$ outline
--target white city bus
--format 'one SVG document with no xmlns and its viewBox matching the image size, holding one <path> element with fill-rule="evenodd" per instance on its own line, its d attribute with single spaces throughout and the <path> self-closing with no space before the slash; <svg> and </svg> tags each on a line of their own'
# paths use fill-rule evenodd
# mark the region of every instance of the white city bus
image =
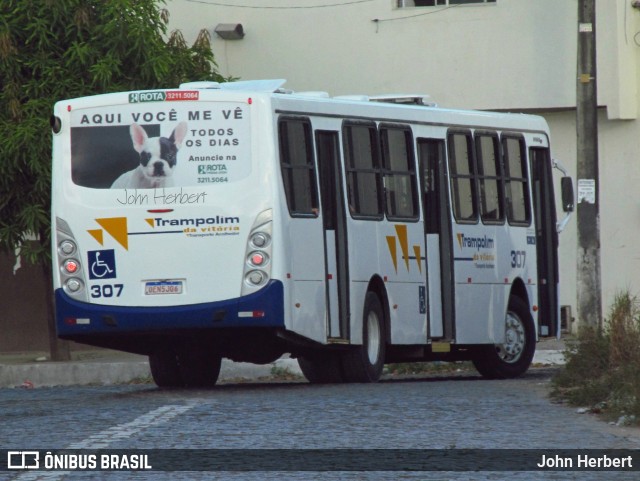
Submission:
<svg viewBox="0 0 640 481">
<path fill-rule="evenodd" d="M 52 248 L 58 336 L 82 343 L 148 355 L 154 380 L 160 386 L 205 386 L 215 384 L 222 359 L 266 364 L 289 352 L 310 382 L 372 382 L 378 379 L 386 362 L 471 360 L 485 377 L 507 378 L 523 374 L 530 364 L 538 338 L 559 333 L 557 229 L 548 126 L 537 116 L 443 109 L 423 102 L 422 96 L 330 97 L 324 92 L 295 93 L 283 89 L 284 80 L 227 83 L 190 83 L 175 89 L 106 94 L 57 102 L 52 120 L 53 138 Z M 572 190 L 562 200 L 567 212 L 572 209 Z"/>
</svg>

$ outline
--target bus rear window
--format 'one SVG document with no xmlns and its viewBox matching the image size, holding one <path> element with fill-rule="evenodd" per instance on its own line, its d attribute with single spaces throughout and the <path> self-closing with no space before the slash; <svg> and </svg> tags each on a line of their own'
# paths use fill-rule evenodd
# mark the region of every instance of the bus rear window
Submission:
<svg viewBox="0 0 640 481">
<path fill-rule="evenodd" d="M 80 186 L 99 189 L 109 189 L 119 176 L 135 168 L 139 163 L 140 155 L 133 148 L 128 126 L 114 126 L 112 127 L 76 127 L 71 129 L 71 145 L 72 179 L 75 184 Z M 145 126 L 148 135 L 156 137 L 160 135 L 159 125 Z"/>
<path fill-rule="evenodd" d="M 158 102 L 150 104 L 113 105 L 72 111 L 70 140 L 71 160 L 71 180 L 78 186 L 96 189 L 146 189 L 203 185 L 219 185 L 245 178 L 251 171 L 250 106 L 231 102 L 186 102 L 178 108 Z"/>
</svg>

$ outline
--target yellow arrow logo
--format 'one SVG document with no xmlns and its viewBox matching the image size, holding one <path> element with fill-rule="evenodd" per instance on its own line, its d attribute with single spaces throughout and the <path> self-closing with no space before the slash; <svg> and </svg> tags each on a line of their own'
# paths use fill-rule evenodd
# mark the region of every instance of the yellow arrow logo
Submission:
<svg viewBox="0 0 640 481">
<path fill-rule="evenodd" d="M 414 256 L 409 257 L 409 248 L 407 226 L 403 224 L 397 224 L 395 226 L 396 236 L 386 236 L 387 243 L 396 274 L 398 271 L 398 261 L 397 257 L 398 253 L 397 245 L 399 242 L 401 253 L 408 273 L 410 270 L 410 259 L 415 259 L 420 273 L 422 273 L 422 264 L 421 245 L 412 245 Z"/>
<path fill-rule="evenodd" d="M 103 230 L 105 231 L 114 239 L 128 251 L 128 240 L 127 217 L 116 217 L 114 218 L 106 218 L 94 219 L 102 228 L 102 229 L 93 229 L 86 231 L 102 245 L 104 241 Z"/>
</svg>

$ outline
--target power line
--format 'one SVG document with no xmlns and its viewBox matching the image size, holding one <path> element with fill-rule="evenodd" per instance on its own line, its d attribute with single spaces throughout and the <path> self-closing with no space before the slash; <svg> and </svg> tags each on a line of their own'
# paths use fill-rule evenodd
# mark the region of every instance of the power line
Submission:
<svg viewBox="0 0 640 481">
<path fill-rule="evenodd" d="M 186 0 L 187 2 L 204 4 L 207 5 L 225 7 L 231 7 L 249 9 L 268 9 L 283 10 L 306 9 L 314 9 L 336 7 L 347 6 L 357 4 L 370 3 L 377 0 L 353 0 L 344 2 L 321 5 L 295 6 L 265 6 L 243 5 L 212 1 L 202 0 Z M 454 8 L 461 6 L 462 4 L 455 4 L 436 10 L 410 15 L 400 17 L 381 19 L 373 19 L 372 21 L 377 23 L 408 19 L 428 15 L 439 13 Z"/>
</svg>

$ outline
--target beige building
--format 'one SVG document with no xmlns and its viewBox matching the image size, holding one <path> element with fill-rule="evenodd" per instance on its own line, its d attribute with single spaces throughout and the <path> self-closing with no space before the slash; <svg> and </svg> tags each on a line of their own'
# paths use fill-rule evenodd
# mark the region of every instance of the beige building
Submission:
<svg viewBox="0 0 640 481">
<path fill-rule="evenodd" d="M 171 14 L 170 29 L 180 29 L 191 42 L 202 27 L 212 32 L 213 48 L 221 74 L 245 79 L 286 78 L 288 89 L 328 91 L 331 95 L 355 94 L 426 93 L 441 106 L 540 113 L 551 126 L 553 154 L 576 176 L 576 144 L 575 117 L 577 73 L 578 0 L 270 0 L 170 0 L 167 5 Z M 631 0 L 597 0 L 597 10 L 600 200 L 602 283 L 605 314 L 616 292 L 627 289 L 640 295 L 640 252 L 636 245 L 640 229 L 640 158 L 640 132 L 638 91 L 640 48 L 640 13 Z M 575 216 L 561 237 L 561 304 L 571 306 L 576 315 L 577 233 Z"/>
</svg>

